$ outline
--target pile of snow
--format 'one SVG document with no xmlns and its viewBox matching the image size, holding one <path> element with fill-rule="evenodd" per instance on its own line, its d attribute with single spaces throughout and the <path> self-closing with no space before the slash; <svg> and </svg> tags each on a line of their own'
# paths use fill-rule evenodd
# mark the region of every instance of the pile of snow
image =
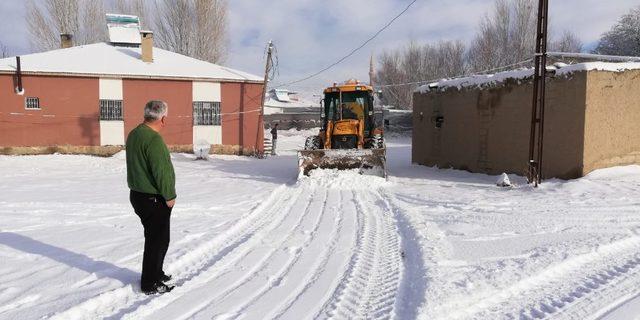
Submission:
<svg viewBox="0 0 640 320">
<path fill-rule="evenodd" d="M 342 190 L 374 190 L 391 185 L 385 178 L 378 176 L 376 172 L 371 172 L 371 175 L 367 172 L 362 173 L 357 169 L 348 170 L 328 169 L 316 169 L 309 172 L 309 176 L 301 176 L 298 183 L 300 184 L 311 185 L 315 187 L 324 187 Z"/>
<path fill-rule="evenodd" d="M 210 151 L 211 145 L 205 141 L 199 141 L 198 143 L 193 146 L 193 152 L 196 157 L 196 159 L 203 160 L 208 160 Z"/>
<path fill-rule="evenodd" d="M 505 173 L 503 173 L 498 179 L 496 183 L 497 186 L 502 187 L 511 187 L 512 185 L 510 180 L 507 174 Z"/>
</svg>

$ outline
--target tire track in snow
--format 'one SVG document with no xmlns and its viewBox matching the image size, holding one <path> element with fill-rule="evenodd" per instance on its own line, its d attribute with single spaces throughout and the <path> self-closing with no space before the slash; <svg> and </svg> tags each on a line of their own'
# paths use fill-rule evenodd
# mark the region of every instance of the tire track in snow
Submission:
<svg viewBox="0 0 640 320">
<path fill-rule="evenodd" d="M 328 238 L 330 240 L 328 245 L 324 246 L 322 253 L 315 258 L 316 266 L 309 268 L 311 270 L 309 279 L 298 282 L 304 284 L 306 289 L 313 283 L 312 279 L 326 262 L 335 249 L 337 242 L 336 240 L 340 234 L 343 226 L 342 222 L 344 218 L 343 205 L 343 197 L 339 193 L 339 206 L 333 219 L 333 223 Z M 326 209 L 329 190 L 325 189 L 325 194 L 320 211 L 315 222 L 313 230 L 310 237 L 306 239 L 294 258 L 289 261 L 283 269 L 277 276 L 281 282 L 295 265 L 300 260 L 305 249 L 308 249 L 312 241 L 316 239 L 317 234 L 320 228 L 321 222 L 327 218 L 327 214 Z M 243 314 L 251 305 L 251 307 L 270 290 L 275 286 L 263 286 L 259 292 L 244 301 L 232 311 L 228 313 L 234 316 L 229 319 L 234 319 L 241 316 L 251 319 L 251 315 L 247 314 Z M 286 301 L 280 303 L 285 309 L 290 306 L 291 301 L 287 299 L 283 299 Z M 262 314 L 257 316 L 267 319 L 277 318 L 279 316 L 270 316 Z M 272 304 L 274 302 L 270 299 L 266 299 Z M 282 308 L 276 305 L 275 309 Z M 310 252 L 305 253 L 318 255 Z"/>
<path fill-rule="evenodd" d="M 308 268 L 312 270 L 298 282 L 297 286 L 282 298 L 283 302 L 276 308 L 272 309 L 270 313 L 263 317 L 265 319 L 291 319 L 310 318 L 322 305 L 323 300 L 317 299 L 328 299 L 327 293 L 331 291 L 332 280 L 336 277 L 328 269 L 332 266 L 341 265 L 342 257 L 341 252 L 355 250 L 355 235 L 348 232 L 350 227 L 355 229 L 357 222 L 357 218 L 345 208 L 344 191 L 338 191 L 339 199 L 339 208 L 334 218 L 334 226 L 327 240 L 328 244 L 321 243 L 316 246 L 323 247 L 321 255 L 316 256 L 313 251 L 308 252 L 306 256 L 315 256 L 310 258 L 312 267 Z M 259 315 L 255 314 L 248 314 L 247 319 Z M 326 203 L 323 209 L 323 215 L 326 215 Z M 341 245 L 346 245 L 348 248 L 338 249 Z M 299 268 L 305 268 L 306 264 L 302 264 Z M 324 284 L 321 280 L 325 280 Z"/>
<path fill-rule="evenodd" d="M 640 286 L 640 273 L 636 270 L 633 274 L 629 276 L 630 281 L 625 281 L 620 287 L 610 286 L 598 294 L 606 298 L 602 299 L 603 301 L 612 301 L 589 317 L 585 317 L 585 319 L 594 320 L 607 320 L 622 319 L 630 314 L 631 312 L 638 313 L 638 300 L 640 296 L 638 289 Z M 613 301 L 612 297 L 619 297 Z"/>
<path fill-rule="evenodd" d="M 168 266 L 168 272 L 174 272 L 174 277 L 180 281 L 176 284 L 181 285 L 194 278 L 204 270 L 214 265 L 221 259 L 252 238 L 256 233 L 265 228 L 274 227 L 280 220 L 285 218 L 290 211 L 281 210 L 270 216 L 267 211 L 282 204 L 294 202 L 301 191 L 285 192 L 292 188 L 282 185 L 272 192 L 269 198 L 239 220 L 239 222 L 226 232 L 210 241 L 203 244 L 194 250 L 186 253 Z M 144 295 L 139 290 L 136 282 L 117 289 L 102 293 L 60 313 L 54 315 L 51 319 L 73 319 L 102 318 L 111 314 L 113 318 L 118 318 L 122 315 L 133 311 L 143 304 L 148 302 L 154 298 Z"/>
<path fill-rule="evenodd" d="M 172 316 L 164 316 L 165 307 L 174 302 L 181 299 L 189 301 L 189 297 L 197 296 L 201 298 L 212 293 L 207 288 L 207 284 L 226 273 L 234 271 L 235 263 L 247 258 L 252 252 L 256 245 L 263 242 L 266 235 L 273 233 L 277 230 L 286 226 L 287 218 L 293 215 L 295 209 L 302 209 L 305 213 L 295 220 L 292 230 L 298 228 L 309 211 L 309 207 L 314 194 L 305 194 L 305 200 L 302 206 L 294 205 L 303 199 L 302 195 L 305 190 L 289 188 L 289 192 L 294 195 L 282 206 L 277 202 L 265 209 L 264 217 L 278 218 L 277 212 L 286 212 L 277 219 L 271 221 L 268 227 L 252 234 L 252 238 L 244 242 L 210 268 L 196 274 L 197 278 L 193 283 L 186 283 L 178 290 L 153 300 L 147 305 L 143 305 L 131 312 L 120 312 L 117 318 L 136 319 L 145 317 L 174 319 L 178 315 L 189 314 L 189 309 L 185 310 L 185 305 L 181 304 L 181 308 Z M 228 294 L 234 287 L 238 287 L 249 280 L 260 271 L 261 268 L 277 250 L 273 248 L 266 255 L 259 259 L 255 266 L 244 273 L 239 279 L 234 281 L 230 290 L 222 290 L 222 296 Z M 214 287 L 213 290 L 218 291 L 220 287 Z M 195 311 L 204 306 L 200 305 Z M 285 231 L 285 235 L 291 234 Z"/>
<path fill-rule="evenodd" d="M 334 264 L 340 255 L 336 253 L 336 246 L 346 241 L 348 250 L 352 251 L 357 239 L 352 233 L 363 234 L 365 214 L 375 218 L 377 234 L 386 234 L 387 238 L 381 235 L 374 247 L 383 250 L 387 247 L 395 247 L 392 253 L 398 262 L 392 263 L 383 263 L 383 259 L 379 259 L 379 274 L 386 272 L 386 277 L 371 277 L 371 282 L 378 285 L 370 291 L 367 299 L 370 303 L 361 307 L 360 316 L 367 318 L 390 318 L 393 314 L 396 293 L 400 276 L 399 269 L 400 258 L 398 237 L 392 219 L 382 220 L 389 211 L 380 212 L 380 206 L 364 208 L 364 202 L 359 197 L 369 197 L 365 202 L 383 202 L 373 197 L 370 193 L 360 194 L 350 191 L 351 196 L 347 196 L 346 200 L 338 199 L 339 209 L 327 217 L 327 207 L 326 200 L 322 201 L 315 225 L 322 224 L 321 230 L 315 229 L 318 237 L 307 238 L 297 255 L 291 259 L 283 266 L 269 274 L 278 279 L 278 285 L 274 286 L 272 282 L 264 282 L 258 287 L 242 288 L 236 285 L 229 291 L 214 285 L 207 292 L 213 289 L 224 291 L 220 294 L 215 294 L 223 300 L 207 299 L 204 303 L 198 302 L 198 306 L 207 305 L 194 313 L 189 311 L 178 318 L 209 318 L 213 317 L 236 318 L 291 318 L 296 319 L 305 318 L 302 314 L 313 315 L 313 303 L 317 303 L 318 295 L 330 299 L 333 291 L 330 286 L 324 288 L 317 282 L 321 278 L 331 276 L 330 280 L 335 278 L 334 272 L 327 274 L 325 268 L 330 263 Z M 344 204 L 352 201 L 354 210 L 348 213 L 357 216 L 361 223 L 356 227 L 356 218 L 352 216 L 353 222 L 344 225 Z M 184 301 L 180 301 L 180 307 L 168 312 L 158 309 L 156 314 L 149 315 L 153 318 L 158 318 L 175 316 L 177 312 L 184 311 Z M 300 271 L 310 270 L 301 279 Z M 304 299 L 307 303 L 302 310 L 300 304 Z M 272 244 L 279 247 L 288 241 Z M 319 300 L 318 309 L 321 305 L 323 300 Z M 269 264 L 269 259 L 263 259 Z M 148 314 L 136 314 L 140 316 Z"/>
<path fill-rule="evenodd" d="M 403 255 L 403 267 L 401 280 L 399 286 L 398 293 L 396 297 L 395 314 L 398 319 L 414 319 L 418 318 L 420 306 L 424 303 L 428 280 L 430 270 L 426 269 L 424 258 L 427 257 L 431 260 L 437 254 L 433 251 L 433 247 L 422 247 L 418 239 L 419 233 L 409 221 L 406 212 L 403 207 L 397 204 L 398 199 L 395 193 L 382 189 L 379 193 L 386 206 L 391 210 L 396 220 L 396 224 L 400 235 L 400 239 Z"/>
<path fill-rule="evenodd" d="M 309 316 L 386 319 L 394 315 L 395 299 L 402 274 L 399 238 L 391 210 L 379 194 L 368 191 L 338 191 L 348 199 L 338 199 L 338 211 L 333 213 L 326 203 L 330 188 L 316 188 L 325 191 L 324 197 L 315 197 L 315 188 L 299 185 L 276 190 L 266 202 L 239 220 L 238 224 L 223 235 L 205 243 L 196 250 L 185 254 L 170 265 L 168 271 L 173 272 L 180 281 L 177 288 L 170 294 L 152 298 L 143 295 L 130 285 L 106 292 L 56 315 L 58 319 L 93 318 L 112 315 L 108 318 L 209 318 L 213 314 L 234 318 L 254 315 L 289 319 L 301 310 Z M 309 230 L 301 245 L 284 256 L 287 243 L 297 241 L 294 235 Z M 349 223 L 345 226 L 345 203 L 349 204 Z M 240 268 L 236 264 L 245 260 L 255 264 Z M 305 211 L 299 217 L 295 214 L 302 206 Z M 313 204 L 319 202 L 319 213 L 314 211 Z M 240 294 L 245 294 L 236 300 L 228 296 Z M 348 250 L 335 250 L 340 245 Z M 271 276 L 263 282 L 264 275 Z M 328 264 L 332 271 L 326 271 Z M 220 283 L 225 286 L 210 285 Z"/>
<path fill-rule="evenodd" d="M 588 294 L 574 301 L 566 308 L 561 308 L 557 318 L 574 319 L 578 316 L 584 319 L 599 319 L 611 310 L 624 304 L 625 298 L 631 294 L 637 295 L 640 284 L 640 254 L 636 254 L 625 261 L 621 261 L 615 266 L 610 266 L 588 276 L 589 280 L 583 282 L 584 288 L 594 289 L 593 294 Z M 590 280 L 594 280 L 590 284 Z M 570 299 L 574 298 L 570 295 Z"/>
<path fill-rule="evenodd" d="M 550 267 L 537 274 L 522 280 L 504 290 L 492 293 L 485 298 L 481 299 L 461 313 L 452 314 L 452 318 L 474 318 L 478 319 L 495 318 L 530 320 L 537 319 L 586 319 L 599 313 L 600 309 L 605 308 L 631 292 L 635 292 L 640 284 L 640 236 L 632 236 L 603 246 L 592 252 L 573 257 Z"/>
<path fill-rule="evenodd" d="M 303 231 L 303 223 L 310 215 L 314 201 L 315 190 L 306 190 L 300 189 L 301 194 L 306 198 L 302 206 L 292 206 L 288 210 L 298 209 L 303 210 L 303 214 L 295 218 L 295 214 L 290 216 L 294 222 L 291 226 L 287 226 L 286 221 L 282 222 L 279 227 L 269 231 L 277 238 L 270 242 L 271 244 L 266 252 L 261 252 L 260 244 L 265 243 L 265 239 L 256 242 L 230 263 L 225 263 L 222 269 L 204 279 L 201 274 L 198 279 L 201 284 L 197 287 L 197 292 L 186 292 L 183 297 L 167 296 L 173 301 L 180 299 L 180 307 L 175 309 L 166 304 L 150 306 L 149 310 L 141 310 L 126 316 L 134 319 L 142 317 L 182 319 L 188 318 L 202 312 L 216 313 L 219 309 L 220 303 L 240 289 L 256 279 L 260 275 L 273 263 L 272 259 L 284 249 L 283 245 L 287 244 L 298 231 Z M 266 285 L 253 291 L 248 295 L 244 295 L 242 301 L 248 300 L 253 301 L 266 292 L 269 287 L 279 284 L 290 267 L 300 256 L 301 248 L 296 248 L 293 254 L 280 269 L 266 281 Z M 243 261 L 252 253 L 261 256 L 256 264 L 249 269 L 242 268 L 239 274 L 233 274 L 238 268 L 234 263 Z M 306 240 L 311 241 L 319 226 L 322 215 L 318 215 L 316 219 L 312 219 L 311 231 Z M 239 311 L 227 312 L 227 317 L 238 314 Z M 203 298 L 198 292 L 207 293 L 209 296 Z M 327 192 L 325 192 L 322 203 L 326 203 Z M 215 310 L 207 310 L 209 306 L 214 306 Z M 280 226 L 284 228 L 283 232 L 279 232 Z M 231 281 L 225 286 L 224 281 Z M 241 310 L 244 306 L 236 306 Z M 273 210 L 281 209 L 274 206 Z M 210 290 L 215 290 L 212 295 Z M 161 308 L 167 305 L 167 309 Z"/>
<path fill-rule="evenodd" d="M 340 284 L 335 290 L 332 298 L 315 318 L 340 318 L 387 319 L 393 317 L 394 313 L 395 298 L 397 293 L 401 276 L 401 263 L 399 238 L 391 212 L 390 208 L 386 206 L 379 195 L 373 195 L 370 191 L 353 192 L 360 224 L 356 246 L 358 249 L 351 258 L 348 269 L 344 275 Z M 364 203 L 375 203 L 377 206 L 368 206 Z M 369 199 L 364 201 L 360 197 Z"/>
</svg>

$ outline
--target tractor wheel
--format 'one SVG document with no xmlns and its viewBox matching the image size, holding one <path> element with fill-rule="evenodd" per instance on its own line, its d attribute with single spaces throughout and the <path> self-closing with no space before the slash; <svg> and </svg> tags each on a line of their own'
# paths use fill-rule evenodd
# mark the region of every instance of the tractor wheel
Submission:
<svg viewBox="0 0 640 320">
<path fill-rule="evenodd" d="M 305 142 L 305 150 L 315 150 L 322 149 L 322 141 L 320 137 L 318 136 L 310 136 L 312 137 L 307 137 L 307 138 Z"/>
<path fill-rule="evenodd" d="M 374 137 L 368 140 L 367 141 L 365 148 L 370 149 L 380 149 L 384 148 L 384 139 L 382 135 L 375 135 Z"/>
</svg>

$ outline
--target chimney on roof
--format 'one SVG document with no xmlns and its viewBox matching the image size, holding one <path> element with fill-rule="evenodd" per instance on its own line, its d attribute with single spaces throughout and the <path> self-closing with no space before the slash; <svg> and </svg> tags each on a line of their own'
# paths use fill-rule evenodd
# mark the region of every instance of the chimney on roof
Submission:
<svg viewBox="0 0 640 320">
<path fill-rule="evenodd" d="M 145 62 L 149 63 L 153 62 L 153 32 L 149 31 L 141 31 L 141 50 L 142 60 Z"/>
<path fill-rule="evenodd" d="M 60 33 L 61 43 L 61 48 L 63 49 L 73 47 L 73 35 L 68 33 L 62 33 L 61 35 Z"/>
</svg>

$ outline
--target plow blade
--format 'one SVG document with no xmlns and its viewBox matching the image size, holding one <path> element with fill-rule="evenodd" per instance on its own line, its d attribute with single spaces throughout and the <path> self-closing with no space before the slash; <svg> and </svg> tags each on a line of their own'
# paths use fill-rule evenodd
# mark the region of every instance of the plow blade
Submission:
<svg viewBox="0 0 640 320">
<path fill-rule="evenodd" d="M 386 149 L 350 149 L 346 150 L 334 149 L 304 150 L 298 151 L 299 167 L 300 173 L 308 176 L 311 171 L 315 169 L 336 169 L 340 170 L 359 169 L 361 174 L 372 174 L 384 177 L 386 178 Z"/>
</svg>

